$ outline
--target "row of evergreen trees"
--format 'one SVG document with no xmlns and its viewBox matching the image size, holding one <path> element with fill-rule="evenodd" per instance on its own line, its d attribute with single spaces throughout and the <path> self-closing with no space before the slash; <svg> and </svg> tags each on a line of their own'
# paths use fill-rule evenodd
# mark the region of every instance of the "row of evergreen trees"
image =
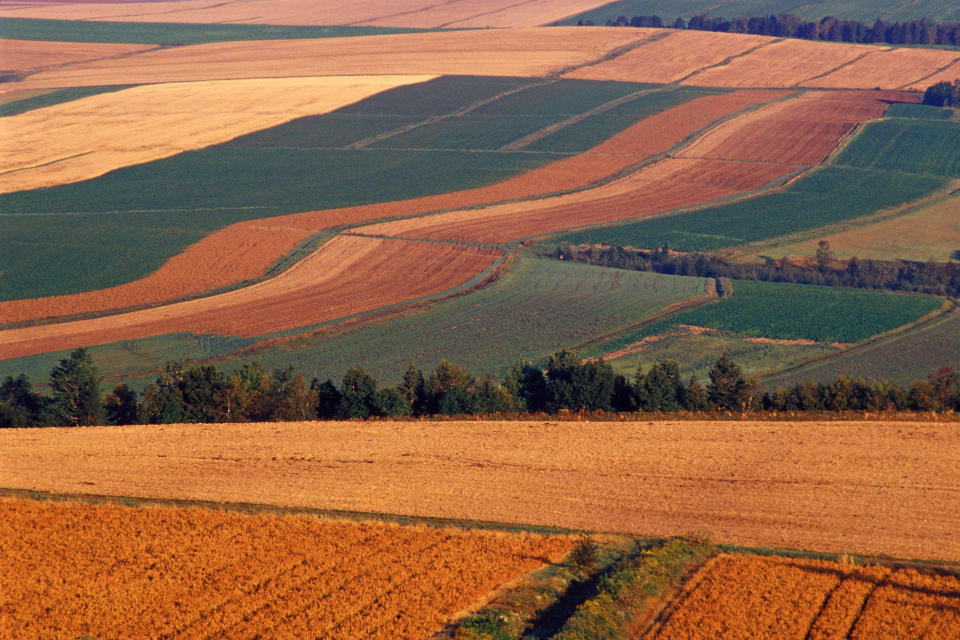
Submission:
<svg viewBox="0 0 960 640">
<path fill-rule="evenodd" d="M 373 376 L 359 368 L 348 369 L 339 385 L 330 380 L 308 382 L 291 367 L 270 372 L 256 363 L 246 363 L 228 376 L 213 365 L 188 365 L 183 362 L 168 363 L 158 377 L 139 394 L 123 382 L 102 394 L 102 379 L 88 351 L 79 348 L 50 371 L 50 396 L 35 393 L 27 376 L 7 376 L 0 385 L 0 427 L 69 426 L 104 424 L 275 421 L 447 415 L 490 415 L 574 412 L 835 411 L 960 411 L 960 374 L 946 369 L 904 388 L 887 382 L 866 381 L 842 375 L 828 385 L 808 382 L 760 394 L 727 353 L 718 358 L 711 370 L 705 387 L 693 375 L 684 383 L 678 362 L 663 359 L 630 379 L 600 360 L 582 360 L 575 352 L 564 350 L 551 355 L 545 367 L 520 362 L 499 379 L 488 374 L 475 376 L 460 366 L 444 361 L 426 373 L 411 364 L 396 387 L 381 387 Z"/>
<path fill-rule="evenodd" d="M 879 18 L 872 24 L 851 20 L 841 20 L 831 16 L 825 17 L 818 21 L 805 21 L 793 14 L 782 14 L 735 18 L 713 18 L 708 15 L 693 16 L 686 22 L 682 17 L 667 25 L 659 15 L 642 15 L 628 18 L 622 15 L 615 20 L 608 20 L 606 26 L 623 26 L 684 29 L 719 32 L 742 33 L 788 38 L 855 43 L 875 43 L 960 46 L 960 23 L 937 22 L 927 18 L 902 22 L 887 22 Z M 592 26 L 593 21 L 582 19 L 577 23 L 582 26 Z"/>
</svg>

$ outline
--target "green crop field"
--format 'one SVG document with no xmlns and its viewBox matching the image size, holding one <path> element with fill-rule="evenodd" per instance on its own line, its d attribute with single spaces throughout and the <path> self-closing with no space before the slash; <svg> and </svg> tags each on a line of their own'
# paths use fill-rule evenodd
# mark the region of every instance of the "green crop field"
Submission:
<svg viewBox="0 0 960 640">
<path fill-rule="evenodd" d="M 204 235 L 233 222 L 298 212 L 399 200 L 487 185 L 548 163 L 558 156 L 548 152 L 448 150 L 438 146 L 415 150 L 349 148 L 357 142 L 433 116 L 436 112 L 451 113 L 532 82 L 528 79 L 448 77 L 385 92 L 331 114 L 301 119 L 220 145 L 110 172 L 96 179 L 68 185 L 0 195 L 0 264 L 4 265 L 0 286 L 0 300 L 55 295 L 106 287 L 142 277 Z M 558 104 L 534 129 L 562 119 L 571 107 L 590 109 L 600 100 L 635 92 L 640 85 L 567 80 L 551 90 Z M 470 115 L 441 119 L 450 135 L 476 142 L 481 134 Z M 486 133 L 514 126 L 510 117 L 485 117 Z M 515 139 L 517 131 L 510 131 L 491 146 Z M 589 145 L 601 142 L 607 131 L 599 131 Z M 599 86 L 599 98 L 588 97 Z M 520 106 L 533 104 L 526 99 L 515 103 Z"/>
<path fill-rule="evenodd" d="M 827 358 L 814 359 L 810 364 L 762 377 L 759 381 L 764 388 L 774 388 L 781 385 L 788 386 L 810 379 L 820 382 L 830 382 L 840 373 L 872 379 L 885 379 L 898 384 L 908 384 L 914 380 L 921 379 L 945 367 L 958 368 L 957 355 L 960 351 L 960 313 L 954 311 L 930 323 Z"/>
<path fill-rule="evenodd" d="M 675 315 L 594 348 L 599 353 L 622 348 L 649 336 L 654 336 L 678 325 L 689 325 L 730 332 L 746 337 L 760 337 L 783 340 L 810 340 L 827 343 L 854 343 L 912 322 L 942 306 L 941 298 L 859 289 L 751 281 L 734 281 L 734 294 L 714 303 Z"/>
<path fill-rule="evenodd" d="M 520 257 L 492 286 L 433 305 L 423 313 L 338 335 L 298 340 L 245 358 L 255 358 L 271 368 L 291 364 L 314 377 L 339 379 L 349 366 L 359 365 L 387 382 L 396 382 L 411 360 L 426 369 L 445 359 L 466 366 L 476 373 L 505 371 L 518 360 L 540 361 L 557 349 L 573 347 L 632 326 L 672 303 L 704 295 L 705 279 L 634 272 Z"/>
<path fill-rule="evenodd" d="M 799 181 L 786 191 L 748 199 L 740 202 L 624 225 L 599 228 L 559 236 L 555 240 L 577 244 L 602 244 L 651 248 L 667 245 L 672 249 L 687 251 L 711 251 L 777 237 L 867 215 L 877 210 L 909 202 L 946 185 L 947 181 L 940 177 L 840 167 L 826 167 Z"/>
<path fill-rule="evenodd" d="M 132 85 L 116 85 L 112 86 L 80 87 L 52 91 L 30 98 L 8 102 L 0 105 L 0 117 L 12 116 L 36 109 L 66 102 L 98 94 L 114 92 L 130 87 Z"/>
<path fill-rule="evenodd" d="M 377 27 L 327 26 L 278 26 L 274 25 L 228 24 L 150 23 L 30 19 L 22 18 L 0 18 L 0 37 L 14 39 L 71 42 L 121 43 L 140 44 L 187 45 L 226 41 L 325 38 L 417 32 L 422 29 Z"/>
<path fill-rule="evenodd" d="M 653 91 L 643 94 L 637 98 L 603 111 L 591 115 L 575 123 L 557 130 L 524 146 L 525 149 L 533 151 L 569 152 L 581 152 L 587 150 L 599 140 L 608 138 L 645 118 L 698 97 L 720 93 L 725 90 L 680 87 Z"/>
<path fill-rule="evenodd" d="M 910 118 L 932 120 L 948 120 L 954 117 L 958 112 L 950 108 L 943 108 L 919 104 L 897 103 L 889 106 L 885 113 L 885 118 Z"/>
<path fill-rule="evenodd" d="M 829 165 L 800 179 L 786 190 L 678 215 L 566 234 L 556 238 L 563 242 L 618 245 L 651 248 L 667 245 L 674 249 L 688 251 L 709 251 L 771 239 L 860 217 L 918 199 L 947 185 L 948 179 L 960 176 L 960 123 L 897 117 L 868 124 Z"/>
<path fill-rule="evenodd" d="M 638 15 L 659 15 L 666 24 L 672 24 L 679 16 L 687 19 L 693 16 L 707 14 L 714 17 L 737 18 L 791 13 L 805 20 L 816 21 L 828 16 L 844 19 L 871 22 L 881 17 L 888 22 L 911 20 L 926 17 L 934 20 L 951 21 L 960 19 L 960 9 L 953 0 L 914 0 L 907 2 L 900 0 L 825 0 L 814 2 L 807 0 L 685 0 L 674 0 L 668 4 L 660 0 L 620 0 L 576 15 L 560 22 L 560 24 L 575 24 L 582 17 L 601 25 L 622 15 L 629 19 Z"/>
</svg>

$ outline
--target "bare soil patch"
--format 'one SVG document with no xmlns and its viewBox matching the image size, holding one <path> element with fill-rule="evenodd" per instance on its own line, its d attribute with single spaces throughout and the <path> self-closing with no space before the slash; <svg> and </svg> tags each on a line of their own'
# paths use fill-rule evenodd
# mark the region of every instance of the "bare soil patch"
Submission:
<svg viewBox="0 0 960 640">
<path fill-rule="evenodd" d="M 633 422 L 346 422 L 0 430 L 0 486 L 53 491 L 244 502 L 486 520 L 661 535 L 710 530 L 717 540 L 735 544 L 960 561 L 960 543 L 954 533 L 960 528 L 960 474 L 954 457 L 960 442 L 960 424 L 953 422 L 876 422 L 647 421 Z"/>
</svg>

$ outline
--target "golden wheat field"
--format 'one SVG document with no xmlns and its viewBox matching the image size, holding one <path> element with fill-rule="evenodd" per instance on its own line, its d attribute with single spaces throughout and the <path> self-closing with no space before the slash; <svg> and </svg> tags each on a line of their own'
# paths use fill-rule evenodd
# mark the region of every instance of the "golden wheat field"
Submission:
<svg viewBox="0 0 960 640">
<path fill-rule="evenodd" d="M 561 561 L 572 545 L 571 537 L 326 520 L 308 516 L 239 514 L 216 510 L 42 502 L 0 498 L 0 636 L 7 638 L 74 638 L 86 633 L 99 638 L 289 638 L 293 637 L 423 639 L 438 631 L 444 623 L 500 585 L 548 563 Z"/>
<path fill-rule="evenodd" d="M 53 491 L 258 503 L 511 522 L 654 535 L 709 530 L 721 541 L 737 544 L 960 561 L 960 516 L 955 495 L 960 478 L 954 455 L 960 445 L 960 422 L 763 422 L 745 421 L 525 422 L 521 421 L 397 422 L 382 421 L 133 426 L 74 429 L 0 430 L 0 487 Z"/>
<path fill-rule="evenodd" d="M 759 638 L 775 638 L 779 640 L 829 640 L 846 638 L 852 640 L 941 640 L 960 637 L 960 575 L 950 573 L 785 557 L 760 557 L 721 555 L 710 560 L 687 583 L 670 604 L 655 627 L 642 636 L 642 640 L 753 640 Z"/>
</svg>

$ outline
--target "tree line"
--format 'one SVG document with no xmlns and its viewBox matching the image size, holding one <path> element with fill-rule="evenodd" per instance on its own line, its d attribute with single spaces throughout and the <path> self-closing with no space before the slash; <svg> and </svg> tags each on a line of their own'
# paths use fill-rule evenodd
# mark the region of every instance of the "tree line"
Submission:
<svg viewBox="0 0 960 640">
<path fill-rule="evenodd" d="M 922 102 L 925 105 L 940 107 L 960 107 L 960 78 L 951 83 L 946 81 L 939 82 L 932 85 L 925 90 Z"/>
<path fill-rule="evenodd" d="M 960 263 L 927 261 L 857 259 L 835 259 L 827 241 L 820 241 L 815 255 L 807 259 L 777 259 L 767 258 L 761 263 L 731 262 L 721 256 L 699 252 L 679 252 L 670 250 L 666 245 L 653 250 L 613 246 L 573 245 L 566 242 L 541 251 L 541 255 L 563 260 L 586 263 L 593 265 L 653 272 L 662 274 L 837 286 L 910 292 L 953 297 L 960 296 Z"/>
<path fill-rule="evenodd" d="M 825 17 L 818 21 L 805 21 L 793 14 L 787 14 L 734 18 L 711 17 L 705 14 L 691 17 L 688 21 L 680 17 L 668 25 L 658 15 L 639 15 L 631 18 L 621 15 L 615 20 L 608 20 L 605 26 L 625 26 L 655 28 L 668 28 L 733 33 L 741 33 L 788 38 L 855 43 L 874 43 L 960 46 L 960 22 L 937 22 L 927 18 L 902 22 L 887 22 L 879 18 L 871 24 L 852 20 L 842 20 L 831 16 Z M 581 18 L 577 24 L 583 26 L 593 26 L 593 21 Z"/>
<path fill-rule="evenodd" d="M 256 362 L 245 363 L 229 375 L 213 365 L 170 362 L 140 394 L 122 382 L 104 393 L 101 387 L 103 380 L 89 352 L 81 347 L 62 360 L 50 371 L 49 396 L 35 392 L 27 376 L 7 376 L 0 385 L 0 427 L 16 427 L 152 424 L 194 422 L 244 422 L 477 415 L 555 414 L 565 412 L 603 412 L 822 411 L 960 411 L 960 374 L 946 368 L 905 388 L 885 381 L 872 381 L 841 375 L 829 384 L 806 382 L 761 393 L 726 352 L 713 365 L 703 386 L 694 375 L 684 382 L 677 360 L 659 360 L 645 371 L 640 367 L 632 378 L 615 372 L 609 364 L 598 359 L 583 360 L 576 352 L 564 349 L 551 355 L 544 367 L 520 361 L 503 376 L 477 375 L 445 360 L 426 373 L 411 362 L 398 385 L 381 387 L 374 377 L 357 366 L 347 370 L 340 383 L 315 379 L 310 383 L 291 367 L 268 371 Z"/>
</svg>

